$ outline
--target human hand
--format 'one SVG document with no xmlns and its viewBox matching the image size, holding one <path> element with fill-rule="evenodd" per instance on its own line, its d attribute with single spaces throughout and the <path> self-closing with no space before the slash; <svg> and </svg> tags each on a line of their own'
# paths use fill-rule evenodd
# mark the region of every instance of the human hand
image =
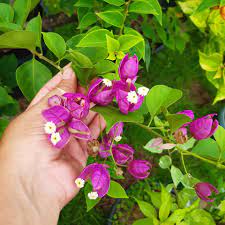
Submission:
<svg viewBox="0 0 225 225">
<path fill-rule="evenodd" d="M 58 74 L 41 89 L 26 111 L 12 121 L 3 136 L 0 145 L 0 183 L 1 187 L 0 204 L 1 208 L 4 208 L 7 200 L 10 205 L 4 209 L 0 216 L 0 221 L 6 224 L 29 224 L 33 223 L 35 225 L 34 221 L 38 221 L 37 224 L 56 224 L 60 210 L 79 192 L 74 182 L 84 167 L 87 159 L 86 142 L 75 139 L 71 139 L 67 146 L 63 149 L 56 149 L 49 143 L 43 129 L 45 122 L 40 112 L 47 107 L 48 98 L 56 94 L 61 95 L 62 91 L 69 92 L 78 92 L 82 89 L 77 86 L 77 80 L 70 66 L 66 66 L 64 70 L 63 74 Z M 105 127 L 104 118 L 91 111 L 84 121 L 89 127 L 91 131 L 93 139 L 97 138 L 100 132 L 100 129 Z M 7 223 L 1 216 L 3 214 L 11 216 L 12 212 L 7 212 L 8 208 L 15 208 L 13 212 L 15 216 Z M 14 212 L 18 210 L 18 215 Z M 18 221 L 14 223 L 11 221 Z"/>
</svg>

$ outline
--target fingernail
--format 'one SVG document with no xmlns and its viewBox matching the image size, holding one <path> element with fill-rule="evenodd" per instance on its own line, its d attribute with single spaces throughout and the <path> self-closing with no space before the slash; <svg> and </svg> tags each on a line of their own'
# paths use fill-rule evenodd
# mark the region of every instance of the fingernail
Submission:
<svg viewBox="0 0 225 225">
<path fill-rule="evenodd" d="M 66 68 L 63 73 L 62 75 L 62 79 L 65 80 L 71 79 L 73 75 L 73 70 L 70 68 Z"/>
</svg>

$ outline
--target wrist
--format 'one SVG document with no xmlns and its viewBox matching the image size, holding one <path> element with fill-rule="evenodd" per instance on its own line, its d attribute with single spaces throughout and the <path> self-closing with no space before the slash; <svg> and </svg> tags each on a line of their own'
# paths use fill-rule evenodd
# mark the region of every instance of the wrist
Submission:
<svg viewBox="0 0 225 225">
<path fill-rule="evenodd" d="M 0 202 L 1 211 L 0 218 L 0 224 L 25 225 L 23 224 L 41 225 L 56 225 L 59 217 L 60 209 L 59 204 L 48 198 L 48 196 L 44 196 L 43 193 L 39 193 L 35 190 L 39 190 L 37 186 L 34 191 L 33 189 L 34 185 L 25 181 L 30 179 L 24 178 L 24 176 L 20 174 L 17 174 L 18 168 L 13 169 L 13 164 L 11 167 L 9 163 L 1 162 L 0 169 L 0 185 L 1 189 Z M 32 178 L 32 174 L 30 174 L 31 180 Z"/>
</svg>

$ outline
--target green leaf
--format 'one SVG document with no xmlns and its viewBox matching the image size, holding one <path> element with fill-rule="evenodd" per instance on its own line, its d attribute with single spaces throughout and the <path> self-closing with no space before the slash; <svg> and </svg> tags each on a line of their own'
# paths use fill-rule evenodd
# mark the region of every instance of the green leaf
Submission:
<svg viewBox="0 0 225 225">
<path fill-rule="evenodd" d="M 182 97 L 182 91 L 175 89 L 162 85 L 157 85 L 153 87 L 152 87 L 148 94 L 146 98 L 147 106 L 151 115 L 152 118 L 156 115 L 160 113 L 164 108 L 168 108 L 170 106 Z"/>
<path fill-rule="evenodd" d="M 193 188 L 195 184 L 199 182 L 199 180 L 193 177 L 189 174 L 186 174 L 182 177 L 181 182 L 182 183 L 184 187 L 189 188 Z"/>
<path fill-rule="evenodd" d="M 13 98 L 9 95 L 8 94 L 5 88 L 4 88 L 0 86 L 0 107 L 2 107 L 8 104 L 13 103 L 14 103 L 14 102 Z"/>
<path fill-rule="evenodd" d="M 119 6 L 123 5 L 124 3 L 125 5 L 125 0 L 103 0 L 106 2 L 112 5 Z"/>
<path fill-rule="evenodd" d="M 99 106 L 95 106 L 92 110 L 99 113 L 103 116 L 106 121 L 107 126 L 106 130 L 108 131 L 115 123 L 119 121 L 123 122 L 127 122 L 142 123 L 143 121 L 143 115 L 138 112 L 139 111 L 129 113 L 128 115 L 122 114 L 118 109 L 111 106 L 103 107 Z"/>
<path fill-rule="evenodd" d="M 124 15 L 119 11 L 103 11 L 105 12 L 96 13 L 97 16 L 109 24 L 119 28 L 122 27 L 122 26 L 124 22 Z"/>
<path fill-rule="evenodd" d="M 210 55 L 206 55 L 206 54 L 200 51 L 199 52 L 199 61 L 200 65 L 202 68 L 203 69 L 207 71 L 217 71 L 219 66 L 221 65 L 223 60 L 223 56 L 222 55 L 218 53 L 214 53 Z"/>
<path fill-rule="evenodd" d="M 99 203 L 101 199 L 99 198 L 95 199 L 97 200 L 92 200 L 88 198 L 88 192 L 89 194 L 92 190 L 92 188 L 91 184 L 87 183 L 84 188 L 84 192 L 86 201 L 87 212 L 88 212 L 93 208 Z"/>
<path fill-rule="evenodd" d="M 97 19 L 96 15 L 92 12 L 89 12 L 85 14 L 81 19 L 79 23 L 78 29 L 84 29 L 93 24 L 96 23 Z"/>
<path fill-rule="evenodd" d="M 81 68 L 93 68 L 93 65 L 90 59 L 85 55 L 78 51 L 74 50 L 71 50 L 71 48 L 68 52 L 68 56 L 66 58 L 73 62 L 75 65 Z"/>
<path fill-rule="evenodd" d="M 162 204 L 161 199 L 161 193 L 160 192 L 146 191 L 150 197 L 153 205 L 157 208 L 160 208 L 161 204 Z"/>
<path fill-rule="evenodd" d="M 16 73 L 16 77 L 18 85 L 24 95 L 28 100 L 29 101 L 33 100 L 32 99 L 37 93 L 44 84 L 50 79 L 52 75 L 49 69 L 44 65 L 40 63 L 40 62 L 33 58 L 33 59 L 23 64 L 17 69 Z"/>
<path fill-rule="evenodd" d="M 14 11 L 12 7 L 8 4 L 2 3 L 0 3 L 0 22 L 5 22 L 9 23 L 13 22 L 14 15 Z"/>
<path fill-rule="evenodd" d="M 37 41 L 36 43 L 37 47 L 41 48 L 41 38 L 42 24 L 42 20 L 40 15 L 37 15 L 39 16 L 33 18 L 33 19 L 29 21 L 26 27 L 27 32 L 28 31 L 31 31 L 35 33 L 36 35 Z"/>
<path fill-rule="evenodd" d="M 154 14 L 160 25 L 162 25 L 162 10 L 160 5 L 158 1 L 159 0 L 150 0 L 152 1 L 148 1 L 155 10 L 157 14 Z"/>
<path fill-rule="evenodd" d="M 202 0 L 201 4 L 200 4 L 194 13 L 198 13 L 204 11 L 202 10 L 208 9 L 212 7 L 216 6 L 220 4 L 220 0 L 212 0 L 214 1 L 210 0 Z"/>
<path fill-rule="evenodd" d="M 187 116 L 182 114 L 170 114 L 166 116 L 167 121 L 168 120 L 170 126 L 170 130 L 172 134 L 174 132 L 178 129 L 183 125 L 188 122 L 189 122 L 193 121 Z"/>
<path fill-rule="evenodd" d="M 159 210 L 159 215 L 160 221 L 163 221 L 167 219 L 170 213 L 172 205 L 172 199 L 171 195 L 167 191 L 163 185 L 161 185 L 161 201 L 162 203 Z"/>
<path fill-rule="evenodd" d="M 134 2 L 130 4 L 129 8 L 129 12 L 131 12 L 141 14 L 149 14 L 158 15 L 158 13 L 153 6 L 150 1 L 146 0 L 138 0 L 134 1 Z"/>
<path fill-rule="evenodd" d="M 185 208 L 190 204 L 190 200 L 191 202 L 195 199 L 193 198 L 196 198 L 196 193 L 194 189 L 184 188 L 182 190 L 178 192 L 178 204 L 180 208 Z"/>
<path fill-rule="evenodd" d="M 213 218 L 210 213 L 209 213 L 206 211 L 202 209 L 194 209 L 193 211 L 187 214 L 184 220 L 187 224 L 188 225 L 216 225 L 216 224 Z"/>
<path fill-rule="evenodd" d="M 150 147 L 152 144 L 154 140 L 155 139 L 151 139 L 143 148 L 148 151 L 154 153 L 161 154 L 163 150 L 164 149 L 160 149 L 159 147 Z"/>
<path fill-rule="evenodd" d="M 66 51 L 66 44 L 64 40 L 59 34 L 52 32 L 45 32 L 41 33 L 43 34 L 44 41 L 49 50 L 53 52 L 58 59 L 62 58 Z"/>
<path fill-rule="evenodd" d="M 140 219 L 135 221 L 132 225 L 154 225 L 153 222 L 154 221 L 150 218 L 146 218 L 144 219 Z"/>
<path fill-rule="evenodd" d="M 5 129 L 8 125 L 10 121 L 8 119 L 4 118 L 0 118 L 0 139 Z"/>
<path fill-rule="evenodd" d="M 146 71 L 149 72 L 150 63 L 151 59 L 151 47 L 148 40 L 146 38 L 145 43 L 145 56 L 144 60 L 146 65 Z"/>
<path fill-rule="evenodd" d="M 10 54 L 8 55 L 4 55 L 4 56 L 0 58 L 0 66 L 1 70 L 0 71 L 0 82 L 4 85 L 8 87 L 13 88 L 17 86 L 16 79 L 16 71 L 18 64 L 18 62 L 16 57 L 14 54 Z"/>
<path fill-rule="evenodd" d="M 107 195 L 113 198 L 128 198 L 128 197 L 124 189 L 120 184 L 115 181 L 111 180 L 110 183 L 110 187 L 108 192 Z"/>
<path fill-rule="evenodd" d="M 143 41 L 143 38 L 140 37 L 135 35 L 129 34 L 124 35 L 120 36 L 118 40 L 120 44 L 120 51 L 127 51 L 139 43 Z"/>
<path fill-rule="evenodd" d="M 107 45 L 108 54 L 109 53 L 113 53 L 118 51 L 120 47 L 120 45 L 119 41 L 113 38 L 108 35 L 106 35 Z"/>
<path fill-rule="evenodd" d="M 217 160 L 219 159 L 220 154 L 220 150 L 218 145 L 214 139 L 208 138 L 209 139 L 200 140 L 197 144 L 192 150 L 192 152 L 201 156 L 211 158 Z M 221 159 L 225 159 L 225 153 L 223 153 Z"/>
<path fill-rule="evenodd" d="M 22 30 L 22 27 L 20 25 L 12 23 L 4 22 L 0 22 L 0 31 L 5 32 L 17 30 L 20 31 L 18 30 Z"/>
<path fill-rule="evenodd" d="M 159 159 L 159 165 L 162 169 L 166 169 L 170 167 L 172 163 L 172 159 L 167 155 L 163 156 Z"/>
<path fill-rule="evenodd" d="M 15 0 L 14 4 L 13 6 L 15 15 L 14 18 L 15 23 L 19 24 L 19 25 L 23 26 L 23 25 L 25 22 L 29 14 L 31 7 L 31 0 Z"/>
<path fill-rule="evenodd" d="M 107 60 L 103 60 L 99 62 L 95 65 L 96 73 L 98 75 L 103 74 L 111 72 L 115 72 L 115 68 L 116 68 L 114 63 L 111 61 Z"/>
<path fill-rule="evenodd" d="M 218 127 L 215 133 L 214 132 L 214 136 L 218 145 L 220 149 L 220 154 L 225 153 L 225 130 L 222 126 L 218 126 Z"/>
<path fill-rule="evenodd" d="M 225 0 L 220 0 L 220 6 L 225 6 Z"/>
<path fill-rule="evenodd" d="M 145 216 L 151 218 L 155 217 L 156 218 L 157 218 L 157 214 L 155 209 L 151 204 L 144 201 L 139 200 L 135 198 L 135 200 L 138 204 L 139 207 L 141 211 L 144 215 Z"/>
<path fill-rule="evenodd" d="M 95 30 L 88 33 L 81 39 L 77 46 L 78 47 L 102 47 L 107 48 L 107 44 L 106 35 L 113 36 L 111 32 L 105 29 L 97 29 L 99 30 Z"/>
<path fill-rule="evenodd" d="M 174 184 L 176 188 L 178 185 L 181 181 L 183 177 L 183 175 L 180 169 L 172 165 L 171 169 L 170 173 L 171 171 L 171 176 Z"/>
<path fill-rule="evenodd" d="M 69 39 L 66 43 L 68 47 L 72 49 L 76 49 L 77 44 L 79 43 L 81 39 L 86 35 L 84 34 L 80 34 L 76 35 Z"/>
<path fill-rule="evenodd" d="M 94 4 L 94 0 L 78 0 L 76 4 L 74 5 L 77 7 L 82 7 L 93 8 Z"/>
<path fill-rule="evenodd" d="M 31 2 L 31 6 L 30 11 L 31 11 L 37 6 L 40 1 L 41 0 L 32 0 Z"/>
<path fill-rule="evenodd" d="M 16 48 L 23 49 L 34 50 L 35 48 L 36 42 L 36 38 L 35 33 L 28 31 L 11 31 L 0 35 L 0 48 Z"/>
</svg>

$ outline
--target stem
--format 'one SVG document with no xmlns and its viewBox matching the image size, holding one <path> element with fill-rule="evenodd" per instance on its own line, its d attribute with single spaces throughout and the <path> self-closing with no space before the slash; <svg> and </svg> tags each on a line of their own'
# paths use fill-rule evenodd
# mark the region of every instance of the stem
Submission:
<svg viewBox="0 0 225 225">
<path fill-rule="evenodd" d="M 199 159 L 208 163 L 211 164 L 215 165 L 216 167 L 221 169 L 225 169 L 225 165 L 221 164 L 220 162 L 216 162 L 205 158 L 194 153 L 187 150 L 185 150 L 181 148 L 178 146 L 175 147 L 181 152 L 186 154 L 184 155 L 189 155 Z M 133 123 L 143 128 L 149 132 L 154 134 L 156 136 L 160 137 L 165 141 L 171 143 L 171 140 L 163 136 L 157 132 L 153 130 L 147 126 L 142 124 L 137 123 Z"/>
<path fill-rule="evenodd" d="M 31 51 L 32 54 L 45 61 L 57 69 L 62 72 L 63 69 L 58 65 L 56 64 L 52 61 L 44 56 L 40 53 L 39 53 L 36 51 Z"/>
<path fill-rule="evenodd" d="M 187 169 L 185 164 L 184 157 L 182 151 L 180 151 L 182 164 L 184 168 L 185 173 L 188 174 Z"/>
<path fill-rule="evenodd" d="M 127 10 L 129 10 L 129 6 L 131 2 L 131 0 L 128 0 L 125 4 L 126 6 L 124 12 L 124 16 L 123 23 L 120 30 L 119 35 L 122 35 L 124 28 L 124 26 L 126 19 L 127 16 L 129 11 Z"/>
</svg>

